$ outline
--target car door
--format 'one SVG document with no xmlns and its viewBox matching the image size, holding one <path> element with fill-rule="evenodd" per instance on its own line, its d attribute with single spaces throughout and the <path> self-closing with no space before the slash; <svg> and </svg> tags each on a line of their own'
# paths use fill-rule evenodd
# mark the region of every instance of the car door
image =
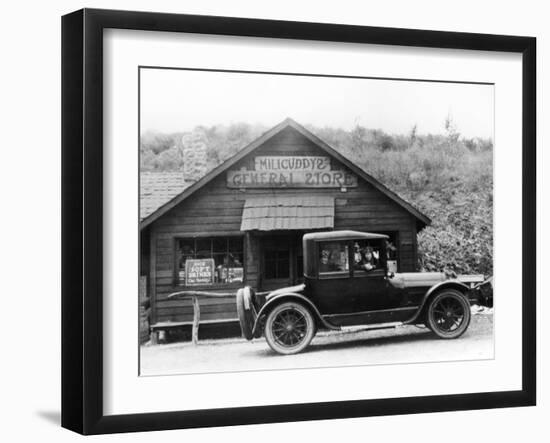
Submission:
<svg viewBox="0 0 550 443">
<path fill-rule="evenodd" d="M 384 269 L 375 269 L 367 272 L 358 270 L 353 270 L 353 277 L 349 280 L 352 284 L 355 304 L 354 308 L 356 312 L 374 311 L 395 308 L 395 301 Z"/>
<path fill-rule="evenodd" d="M 351 277 L 349 263 L 349 242 L 345 241 L 321 241 L 316 243 L 316 249 L 315 254 L 317 262 L 318 277 L 310 282 L 311 288 L 310 297 L 320 311 L 324 315 L 350 313 L 354 311 L 357 302 L 356 298 L 358 291 L 354 289 Z"/>
<path fill-rule="evenodd" d="M 388 280 L 387 273 L 387 254 L 385 240 L 377 239 L 357 239 L 353 244 L 351 261 L 352 265 L 352 271 L 351 282 L 355 303 L 355 311 L 358 313 L 393 309 L 399 307 L 401 298 L 399 293 L 394 291 Z"/>
</svg>

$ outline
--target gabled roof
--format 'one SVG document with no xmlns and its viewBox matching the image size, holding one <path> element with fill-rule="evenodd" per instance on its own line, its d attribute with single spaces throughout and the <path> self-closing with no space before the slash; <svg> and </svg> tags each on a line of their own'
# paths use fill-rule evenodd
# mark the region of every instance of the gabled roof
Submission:
<svg viewBox="0 0 550 443">
<path fill-rule="evenodd" d="M 199 180 L 187 187 L 180 193 L 172 198 L 160 207 L 143 219 L 140 223 L 140 229 L 144 228 L 207 184 L 230 168 L 263 144 L 268 140 L 287 128 L 292 128 L 298 132 L 328 154 L 343 164 L 352 171 L 360 178 L 364 180 L 402 207 L 414 216 L 420 224 L 421 228 L 431 223 L 431 220 L 417 209 L 363 170 L 304 127 L 296 122 L 292 118 L 287 118 L 252 142 L 233 156 L 215 168 Z"/>
</svg>

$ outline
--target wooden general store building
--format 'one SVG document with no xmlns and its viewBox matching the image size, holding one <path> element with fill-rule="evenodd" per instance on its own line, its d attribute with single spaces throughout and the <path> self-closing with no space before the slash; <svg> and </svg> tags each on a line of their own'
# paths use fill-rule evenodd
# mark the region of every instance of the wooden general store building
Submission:
<svg viewBox="0 0 550 443">
<path fill-rule="evenodd" d="M 186 289 L 214 291 L 230 293 L 247 284 L 258 290 L 268 290 L 300 283 L 302 278 L 302 236 L 306 232 L 347 229 L 388 234 L 394 249 L 391 259 L 398 272 L 414 271 L 417 260 L 417 233 L 431 222 L 428 218 L 298 123 L 288 118 L 196 182 L 185 182 L 181 173 L 144 173 L 141 177 L 140 209 L 141 213 L 141 275 L 147 278 L 147 293 L 151 304 L 150 319 L 152 325 L 183 325 L 192 321 L 193 308 L 190 300 L 166 300 L 168 294 Z M 221 299 L 201 299 L 201 323 L 228 324 L 237 320 L 234 296 Z"/>
</svg>

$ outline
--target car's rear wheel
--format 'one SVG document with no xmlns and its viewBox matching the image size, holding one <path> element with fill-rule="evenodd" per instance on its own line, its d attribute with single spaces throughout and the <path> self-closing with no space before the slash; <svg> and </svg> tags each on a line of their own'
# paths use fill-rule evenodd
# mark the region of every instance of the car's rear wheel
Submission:
<svg viewBox="0 0 550 443">
<path fill-rule="evenodd" d="M 265 334 L 266 340 L 269 345 L 275 352 L 286 355 L 299 353 L 309 345 L 315 334 L 315 321 L 309 309 L 300 303 L 292 301 L 288 301 L 277 306 L 268 314 L 265 325 Z"/>
<path fill-rule="evenodd" d="M 427 325 L 438 337 L 447 339 L 458 338 L 465 332 L 469 325 L 471 317 L 470 305 L 468 300 L 465 295 L 458 291 L 453 289 L 446 289 L 435 295 L 431 300 L 428 307 L 427 318 Z"/>
</svg>

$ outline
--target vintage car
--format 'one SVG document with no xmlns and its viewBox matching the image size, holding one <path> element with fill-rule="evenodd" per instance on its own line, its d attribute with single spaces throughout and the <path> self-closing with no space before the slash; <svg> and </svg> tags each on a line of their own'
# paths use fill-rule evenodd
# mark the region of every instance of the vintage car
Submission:
<svg viewBox="0 0 550 443">
<path fill-rule="evenodd" d="M 241 288 L 237 294 L 237 309 L 243 336 L 248 340 L 264 336 L 270 347 L 279 354 L 295 354 L 305 349 L 310 343 L 318 329 L 338 330 L 355 329 L 375 329 L 393 327 L 401 325 L 424 325 L 440 338 L 449 339 L 460 337 L 469 326 L 471 315 L 470 304 L 474 302 L 485 304 L 493 296 L 486 291 L 488 284 L 481 275 L 458 276 L 443 272 L 396 273 L 389 270 L 387 257 L 388 237 L 380 234 L 351 231 L 332 231 L 306 234 L 303 238 L 304 264 L 304 284 L 278 289 L 267 294 L 257 293 L 250 287 Z"/>
</svg>

